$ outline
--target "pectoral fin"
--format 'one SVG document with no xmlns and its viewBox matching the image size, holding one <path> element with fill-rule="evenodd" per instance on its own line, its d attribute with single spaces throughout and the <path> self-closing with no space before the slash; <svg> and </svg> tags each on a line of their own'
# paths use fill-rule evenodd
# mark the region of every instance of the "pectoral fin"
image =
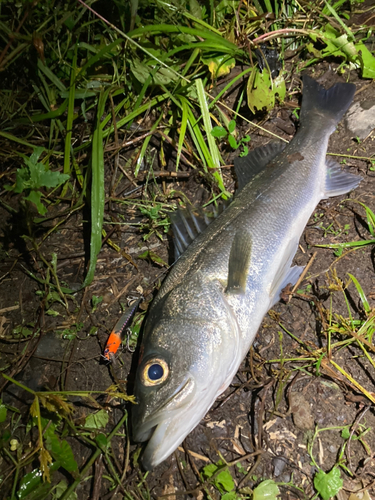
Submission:
<svg viewBox="0 0 375 500">
<path fill-rule="evenodd" d="M 226 292 L 229 294 L 244 294 L 246 291 L 246 283 L 250 264 L 252 243 L 251 235 L 245 231 L 237 232 L 233 240 L 229 258 L 228 281 Z"/>
</svg>

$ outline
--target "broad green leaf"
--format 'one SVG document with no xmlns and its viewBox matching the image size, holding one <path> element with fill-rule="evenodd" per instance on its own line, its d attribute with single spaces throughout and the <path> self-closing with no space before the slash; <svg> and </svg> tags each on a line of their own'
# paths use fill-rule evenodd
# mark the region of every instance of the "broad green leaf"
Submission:
<svg viewBox="0 0 375 500">
<path fill-rule="evenodd" d="M 40 215 L 44 215 L 48 212 L 47 211 L 46 207 L 41 203 L 42 193 L 39 191 L 32 190 L 29 194 L 29 195 L 25 197 L 25 200 L 27 200 L 35 204 Z"/>
<path fill-rule="evenodd" d="M 236 127 L 236 122 L 235 120 L 231 120 L 228 124 L 228 131 L 231 133 L 233 133 Z"/>
<path fill-rule="evenodd" d="M 350 431 L 348 427 L 344 427 L 346 428 L 342 429 L 341 436 L 343 439 L 349 439 L 350 435 Z"/>
<path fill-rule="evenodd" d="M 45 166 L 41 163 L 38 163 L 32 166 L 29 166 L 30 170 L 30 187 L 34 189 L 39 189 L 40 187 L 53 188 L 58 186 L 68 180 L 70 176 L 67 174 L 62 174 L 57 171 L 46 170 Z"/>
<path fill-rule="evenodd" d="M 314 486 L 317 491 L 321 496 L 323 500 L 328 500 L 333 497 L 341 490 L 343 486 L 343 482 L 341 478 L 340 471 L 336 466 L 328 474 L 321 470 L 315 475 L 314 480 Z"/>
<path fill-rule="evenodd" d="M 236 149 L 240 146 L 239 145 L 233 135 L 229 135 L 228 138 L 229 145 L 234 149 Z"/>
<path fill-rule="evenodd" d="M 273 480 L 265 480 L 256 487 L 253 492 L 253 500 L 277 500 L 277 496 L 280 494 L 279 488 Z"/>
<path fill-rule="evenodd" d="M 203 473 L 206 478 L 211 478 L 215 472 L 216 472 L 218 468 L 217 465 L 213 464 L 209 464 L 203 468 Z"/>
<path fill-rule="evenodd" d="M 367 47 L 361 42 L 355 44 L 348 39 L 348 34 L 340 35 L 340 32 L 336 30 L 328 23 L 320 33 L 321 37 L 318 37 L 314 34 L 309 34 L 315 43 L 318 38 L 326 44 L 325 48 L 321 50 L 317 50 L 312 43 L 305 45 L 309 52 L 313 54 L 316 58 L 321 59 L 331 56 L 337 57 L 341 57 L 344 59 L 360 65 L 362 72 L 362 76 L 365 78 L 375 78 L 375 58 Z"/>
<path fill-rule="evenodd" d="M 76 462 L 71 448 L 69 444 L 66 440 L 60 440 L 54 432 L 49 432 L 49 428 L 45 434 L 45 441 L 46 447 L 51 454 L 54 460 L 58 462 L 60 466 L 64 468 L 66 471 L 71 472 L 78 470 L 78 466 Z"/>
<path fill-rule="evenodd" d="M 275 105 L 276 99 L 280 102 L 283 102 L 286 92 L 285 81 L 282 74 L 280 75 L 272 81 L 268 70 L 265 69 L 261 72 L 257 70 L 254 78 L 249 77 L 247 89 L 248 106 L 254 114 L 256 110 L 260 111 L 264 109 L 268 111 L 272 109 Z"/>
<path fill-rule="evenodd" d="M 357 51 L 353 43 L 349 41 L 346 34 L 344 34 L 336 38 L 332 38 L 332 42 L 334 45 L 336 47 L 346 55 L 348 59 L 352 60 L 353 59 L 357 57 Z"/>
<path fill-rule="evenodd" d="M 214 137 L 218 138 L 222 138 L 226 137 L 228 133 L 226 129 L 223 127 L 219 126 L 215 126 L 211 131 L 211 135 Z"/>
<path fill-rule="evenodd" d="M 30 187 L 30 182 L 29 184 L 30 177 L 30 173 L 28 169 L 24 167 L 17 169 L 16 176 L 16 184 L 14 190 L 15 193 L 20 193 L 24 191 L 26 189 Z"/>
<path fill-rule="evenodd" d="M 220 472 L 213 478 L 213 482 L 217 488 L 221 491 L 231 492 L 235 487 L 233 479 L 228 469 L 225 469 Z M 204 476 L 209 479 L 214 476 L 214 475 L 223 464 L 220 460 L 217 464 L 211 464 L 204 467 L 203 472 Z"/>
<path fill-rule="evenodd" d="M 103 300 L 103 296 L 99 296 L 93 295 L 91 299 L 93 310 L 92 308 L 92 313 L 94 313 L 98 307 L 99 305 Z"/>
<path fill-rule="evenodd" d="M 101 449 L 104 450 L 108 445 L 108 440 L 106 436 L 102 433 L 100 433 L 96 436 L 95 440 Z"/>
<path fill-rule="evenodd" d="M 375 78 L 375 57 L 371 53 L 367 47 L 363 43 L 359 43 L 354 46 L 358 52 L 358 56 L 362 70 L 362 74 L 363 78 Z"/>
<path fill-rule="evenodd" d="M 337 31 L 328 23 L 323 30 L 319 32 L 320 38 L 311 32 L 310 37 L 315 43 L 318 39 L 327 45 L 323 50 L 316 50 L 312 44 L 307 44 L 307 48 L 316 58 L 321 59 L 330 56 L 340 57 L 347 58 L 347 54 L 352 50 L 352 47 L 348 47 L 345 52 L 346 41 L 347 41 L 346 35 L 339 36 L 339 32 Z"/>
<path fill-rule="evenodd" d="M 228 469 L 221 471 L 215 478 L 215 484 L 221 485 L 224 490 L 228 492 L 232 491 L 235 487 L 233 479 Z"/>
<path fill-rule="evenodd" d="M 27 327 L 22 325 L 17 325 L 12 331 L 12 335 L 16 338 L 26 338 L 32 336 L 33 332 L 33 331 L 28 328 Z"/>
<path fill-rule="evenodd" d="M 243 497 L 238 496 L 236 492 L 234 491 L 230 491 L 232 492 L 225 493 L 225 494 L 221 496 L 221 500 L 239 500 Z"/>
<path fill-rule="evenodd" d="M 235 59 L 225 54 L 211 58 L 207 57 L 202 57 L 202 62 L 207 65 L 211 74 L 213 78 L 218 78 L 225 75 L 229 74 L 231 70 L 235 65 Z"/>
<path fill-rule="evenodd" d="M 52 494 L 52 498 L 53 500 L 57 500 L 61 498 L 65 492 L 67 490 L 68 486 L 67 482 L 65 480 L 62 480 L 55 486 L 54 490 Z M 64 500 L 77 500 L 77 493 L 73 492 Z"/>
<path fill-rule="evenodd" d="M 30 167 L 37 164 L 38 162 L 39 157 L 40 157 L 44 150 L 44 147 L 38 146 L 40 147 L 35 147 L 32 154 L 31 154 L 29 158 L 25 158 L 25 163 Z"/>
<path fill-rule="evenodd" d="M 33 471 L 23 476 L 20 482 L 18 491 L 16 493 L 18 500 L 42 500 L 46 499 L 51 489 L 51 485 L 47 482 L 42 482 L 42 473 L 40 469 L 34 469 Z M 58 469 L 59 465 L 55 463 L 50 466 L 50 473 Z"/>
<path fill-rule="evenodd" d="M 197 0 L 189 0 L 189 5 L 191 14 L 195 17 L 199 19 L 202 19 L 202 8 Z"/>
<path fill-rule="evenodd" d="M 104 428 L 107 424 L 109 419 L 109 417 L 106 411 L 104 410 L 99 410 L 98 412 L 91 414 L 86 417 L 84 426 L 85 428 L 96 429 Z"/>
<path fill-rule="evenodd" d="M 34 469 L 33 471 L 25 475 L 21 480 L 19 488 L 17 494 L 19 500 L 23 500 L 39 486 L 42 485 L 42 472 L 38 469 Z"/>
</svg>

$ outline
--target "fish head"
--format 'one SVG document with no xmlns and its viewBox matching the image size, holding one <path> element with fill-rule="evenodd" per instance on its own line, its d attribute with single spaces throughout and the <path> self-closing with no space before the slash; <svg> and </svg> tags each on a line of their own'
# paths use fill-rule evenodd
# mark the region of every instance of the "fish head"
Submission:
<svg viewBox="0 0 375 500">
<path fill-rule="evenodd" d="M 136 442 L 143 442 L 149 440 L 142 457 L 142 463 L 145 469 L 150 470 L 168 457 L 182 442 L 189 433 L 202 419 L 219 394 L 230 384 L 238 365 L 234 366 L 239 356 L 236 352 L 238 343 L 233 338 L 234 327 L 227 321 L 214 322 L 203 318 L 165 317 L 154 323 L 147 320 L 134 389 L 137 404 L 132 407 L 132 419 L 133 437 Z"/>
</svg>

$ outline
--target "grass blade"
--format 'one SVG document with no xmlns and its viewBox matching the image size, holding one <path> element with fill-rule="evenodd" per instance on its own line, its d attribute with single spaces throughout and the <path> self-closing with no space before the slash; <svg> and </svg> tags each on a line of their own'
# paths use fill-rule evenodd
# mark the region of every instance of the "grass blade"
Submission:
<svg viewBox="0 0 375 500">
<path fill-rule="evenodd" d="M 371 312 L 371 308 L 369 304 L 366 296 L 359 282 L 358 281 L 352 274 L 348 273 L 349 276 L 353 282 L 355 286 L 363 304 L 363 306 L 365 310 L 365 312 L 369 314 Z"/>
<path fill-rule="evenodd" d="M 186 133 L 187 126 L 188 120 L 188 114 L 189 108 L 188 101 L 182 96 L 181 95 L 180 99 L 182 107 L 182 114 L 180 131 L 179 138 L 177 155 L 176 166 L 176 173 L 178 170 L 178 168 L 182 150 L 183 145 Z"/>
<path fill-rule="evenodd" d="M 363 387 L 349 374 L 342 368 L 331 359 L 330 362 L 335 368 L 353 384 L 359 391 L 363 394 L 374 404 L 375 404 L 375 397 L 371 394 Z"/>
<path fill-rule="evenodd" d="M 136 169 L 135 167 L 134 177 L 137 178 L 138 174 L 143 162 L 145 154 L 147 150 L 148 145 L 152 137 L 152 133 L 155 131 L 159 124 L 163 115 L 161 113 L 159 117 L 157 120 L 156 120 L 152 127 L 150 131 L 151 133 L 145 139 L 141 148 L 141 150 L 137 160 Z"/>
<path fill-rule="evenodd" d="M 92 282 L 94 275 L 96 266 L 97 258 L 101 248 L 102 242 L 102 229 L 104 210 L 105 195 L 104 176 L 104 161 L 103 132 L 101 118 L 104 113 L 104 109 L 110 88 L 105 91 L 102 91 L 99 98 L 97 113 L 97 122 L 92 141 L 92 151 L 91 168 L 92 172 L 91 187 L 91 225 L 90 248 L 90 261 L 88 270 L 82 288 L 86 287 Z"/>
<path fill-rule="evenodd" d="M 198 39 L 204 38 L 205 40 L 209 40 L 215 44 L 218 51 L 222 53 L 223 49 L 230 49 L 234 53 L 239 51 L 238 47 L 234 44 L 223 37 L 209 31 L 196 29 L 187 27 L 164 24 L 158 25 L 149 25 L 135 30 L 128 34 L 129 39 L 149 34 L 155 35 L 157 34 L 161 34 L 165 36 L 166 33 L 175 33 L 177 34 L 184 33 L 199 37 Z"/>
<path fill-rule="evenodd" d="M 224 193 L 225 187 L 222 179 L 220 167 L 221 163 L 221 156 L 214 138 L 211 133 L 212 129 L 212 125 L 208 107 L 204 88 L 203 83 L 201 79 L 197 79 L 196 82 L 197 93 L 204 124 L 206 135 L 210 153 L 210 162 L 208 163 L 211 168 L 216 168 L 217 170 L 214 175 L 218 181 L 219 187 Z"/>
<path fill-rule="evenodd" d="M 46 66 L 42 63 L 41 59 L 38 58 L 38 68 L 55 86 L 61 91 L 65 91 L 66 89 L 65 85 L 64 85 L 58 77 Z"/>
<path fill-rule="evenodd" d="M 75 90 L 75 78 L 77 62 L 77 45 L 76 43 L 74 53 L 73 62 L 71 70 L 70 81 L 69 98 L 68 111 L 66 125 L 66 133 L 64 155 L 64 167 L 63 172 L 70 175 L 71 171 L 71 156 L 72 150 L 71 143 L 74 112 Z"/>
<path fill-rule="evenodd" d="M 365 240 L 349 242 L 345 243 L 329 244 L 324 244 L 318 245 L 320 244 L 314 245 L 314 246 L 322 248 L 329 248 L 334 249 L 341 248 L 339 249 L 354 248 L 359 248 L 367 245 L 374 244 L 375 244 L 375 239 L 371 239 L 373 240 Z"/>
</svg>

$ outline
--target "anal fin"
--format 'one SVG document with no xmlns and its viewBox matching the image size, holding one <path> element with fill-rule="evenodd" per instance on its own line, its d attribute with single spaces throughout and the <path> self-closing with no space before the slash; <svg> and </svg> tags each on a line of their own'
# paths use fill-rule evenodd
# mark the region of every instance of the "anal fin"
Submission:
<svg viewBox="0 0 375 500">
<path fill-rule="evenodd" d="M 251 234 L 246 231 L 239 231 L 235 234 L 230 253 L 228 269 L 228 281 L 226 293 L 231 294 L 245 294 L 247 278 L 250 264 L 251 257 L 252 241 Z"/>
<path fill-rule="evenodd" d="M 292 266 L 288 271 L 281 281 L 278 282 L 277 287 L 274 288 L 273 292 L 274 292 L 270 302 L 269 308 L 271 308 L 280 300 L 282 291 L 289 283 L 293 286 L 296 284 L 305 266 Z"/>
<path fill-rule="evenodd" d="M 323 199 L 348 193 L 350 191 L 354 189 L 358 186 L 362 179 L 362 177 L 345 171 L 340 168 L 339 164 L 332 159 L 328 157 L 326 160 L 327 171 L 325 185 L 325 189 Z"/>
<path fill-rule="evenodd" d="M 280 295 L 282 291 L 289 283 L 293 285 L 296 283 L 303 269 L 303 267 L 296 266 L 291 268 L 292 261 L 298 247 L 298 239 L 294 238 L 289 241 L 284 251 L 280 266 L 275 276 L 269 292 L 270 302 L 269 309 L 280 300 Z"/>
</svg>

